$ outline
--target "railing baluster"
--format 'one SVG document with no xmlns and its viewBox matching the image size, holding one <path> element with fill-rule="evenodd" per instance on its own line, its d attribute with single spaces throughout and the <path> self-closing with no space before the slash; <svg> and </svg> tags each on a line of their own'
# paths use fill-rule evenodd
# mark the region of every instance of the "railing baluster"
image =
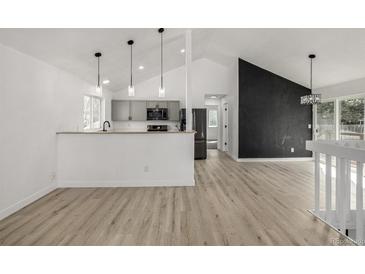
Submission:
<svg viewBox="0 0 365 274">
<path fill-rule="evenodd" d="M 340 230 L 344 233 L 346 229 L 346 218 L 345 209 L 346 189 L 345 185 L 346 179 L 346 161 L 344 158 L 340 158 L 340 163 L 339 167 L 340 171 L 339 184 L 339 207 L 337 211 L 338 211 L 339 216 Z"/>
<path fill-rule="evenodd" d="M 316 152 L 314 153 L 315 163 L 315 207 L 314 209 L 317 214 L 319 213 L 320 195 L 320 153 Z"/>
<path fill-rule="evenodd" d="M 341 199 L 341 188 L 340 190 L 341 184 L 341 174 L 340 165 L 341 165 L 339 157 L 336 157 L 336 190 L 335 188 L 336 193 L 335 198 L 336 196 L 335 205 L 335 210 L 337 222 L 339 223 L 340 217 Z"/>
<path fill-rule="evenodd" d="M 347 140 L 329 141 L 319 140 L 317 141 L 306 141 L 306 149 L 312 151 L 315 163 L 314 176 L 315 185 L 314 192 L 314 204 L 315 208 L 313 211 L 314 215 L 324 219 L 326 223 L 332 225 L 342 233 L 345 234 L 349 230 L 356 230 L 356 240 L 359 245 L 365 245 L 365 223 L 364 200 L 363 193 L 365 185 L 364 186 L 365 144 L 363 141 Z M 325 204 L 325 210 L 320 210 L 320 186 L 320 157 L 321 153 L 326 155 L 325 180 Z M 351 180 L 354 175 L 355 168 L 352 164 L 356 162 L 356 189 L 354 186 L 355 182 Z M 352 208 L 355 197 L 354 192 L 356 192 L 356 209 Z M 335 156 L 336 167 L 333 171 L 332 161 Z M 334 174 L 336 177 L 335 182 L 331 179 Z M 352 237 L 352 232 L 348 236 Z"/>
<path fill-rule="evenodd" d="M 331 212 L 332 206 L 332 159 L 331 155 L 326 154 L 326 175 L 325 192 L 325 196 L 326 202 L 325 200 L 326 210 L 326 220 L 329 221 L 330 221 Z"/>
<path fill-rule="evenodd" d="M 347 217 L 349 213 L 351 208 L 351 160 L 347 160 L 345 161 L 346 165 L 346 175 L 344 183 L 344 193 L 345 197 L 344 204 L 344 213 Z"/>
<path fill-rule="evenodd" d="M 356 166 L 357 171 L 357 175 L 356 196 L 356 240 L 358 244 L 363 245 L 363 216 L 363 163 L 359 162 L 357 162 L 357 168 Z"/>
</svg>

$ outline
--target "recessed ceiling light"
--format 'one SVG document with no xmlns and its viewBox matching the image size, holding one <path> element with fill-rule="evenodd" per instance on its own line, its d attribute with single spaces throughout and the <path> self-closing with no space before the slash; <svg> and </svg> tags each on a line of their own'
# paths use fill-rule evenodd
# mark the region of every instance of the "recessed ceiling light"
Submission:
<svg viewBox="0 0 365 274">
<path fill-rule="evenodd" d="M 180 51 L 181 53 L 185 53 L 185 49 L 181 49 Z"/>
<path fill-rule="evenodd" d="M 145 69 L 144 68 L 143 64 L 142 66 L 141 64 L 138 68 L 141 70 Z"/>
<path fill-rule="evenodd" d="M 211 99 L 216 99 L 218 97 L 216 96 L 210 96 Z"/>
<path fill-rule="evenodd" d="M 109 84 L 110 82 L 110 80 L 106 79 L 107 80 L 103 80 L 103 84 Z"/>
</svg>

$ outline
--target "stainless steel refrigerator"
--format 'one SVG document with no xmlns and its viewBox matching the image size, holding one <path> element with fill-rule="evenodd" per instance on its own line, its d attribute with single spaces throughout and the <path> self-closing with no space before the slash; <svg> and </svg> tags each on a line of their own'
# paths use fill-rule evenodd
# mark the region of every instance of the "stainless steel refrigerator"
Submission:
<svg viewBox="0 0 365 274">
<path fill-rule="evenodd" d="M 192 109 L 192 129 L 196 131 L 195 137 L 194 156 L 195 159 L 206 159 L 207 157 L 207 117 L 206 110 L 205 108 L 201 108 L 197 109 L 196 108 Z M 180 123 L 181 130 L 185 130 L 186 126 L 186 110 L 182 109 L 180 113 Z"/>
</svg>

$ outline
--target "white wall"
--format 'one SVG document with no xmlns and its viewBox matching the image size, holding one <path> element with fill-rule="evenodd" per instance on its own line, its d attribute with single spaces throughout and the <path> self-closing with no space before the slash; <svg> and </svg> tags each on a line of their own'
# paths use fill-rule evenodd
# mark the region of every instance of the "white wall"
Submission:
<svg viewBox="0 0 365 274">
<path fill-rule="evenodd" d="M 229 68 L 229 73 L 228 71 L 229 79 L 228 81 L 229 85 L 229 93 L 226 97 L 222 98 L 222 110 L 224 103 L 228 103 L 228 107 L 229 111 L 228 116 L 228 149 L 227 153 L 234 159 L 238 159 L 238 128 L 239 124 L 238 115 L 238 95 L 239 97 L 238 90 L 238 58 Z"/>
<path fill-rule="evenodd" d="M 54 179 L 56 152 L 56 131 L 71 130 L 82 130 L 83 95 L 93 93 L 93 86 L 65 72 L 36 59 L 1 45 L 0 49 L 2 53 L 2 59 L 0 63 L 0 123 L 1 127 L 0 136 L 0 219 L 10 214 L 30 202 L 42 196 L 55 187 Z M 105 91 L 107 96 L 106 107 L 110 107 L 110 95 Z M 108 113 L 105 118 L 110 118 Z"/>
<path fill-rule="evenodd" d="M 205 104 L 205 94 L 229 94 L 230 78 L 228 68 L 205 58 L 201 58 L 192 62 L 192 87 L 193 93 L 192 104 L 193 108 L 204 108 Z M 164 76 L 164 84 L 166 91 L 166 100 L 179 100 L 181 108 L 185 107 L 185 67 L 183 66 L 165 73 Z M 161 100 L 158 96 L 158 88 L 160 84 L 160 76 L 156 76 L 148 80 L 135 85 L 135 92 L 136 96 L 132 99 L 157 100 Z M 146 128 L 146 123 L 127 121 L 129 122 L 121 122 L 113 123 L 113 128 Z M 113 99 L 129 99 L 127 89 L 113 93 Z M 177 123 L 171 123 L 172 127 Z"/>
<path fill-rule="evenodd" d="M 319 93 L 322 94 L 322 98 L 325 99 L 336 97 L 347 96 L 355 95 L 360 94 L 364 94 L 365 92 L 365 78 L 355 80 L 341 83 L 334 85 L 329 86 L 316 89 L 315 88 L 315 93 Z"/>
</svg>

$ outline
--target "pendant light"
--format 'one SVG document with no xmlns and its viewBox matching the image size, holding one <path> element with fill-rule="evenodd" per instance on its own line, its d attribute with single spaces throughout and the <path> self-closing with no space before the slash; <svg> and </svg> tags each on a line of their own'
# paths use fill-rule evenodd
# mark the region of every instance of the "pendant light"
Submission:
<svg viewBox="0 0 365 274">
<path fill-rule="evenodd" d="M 165 89 L 163 83 L 163 36 L 164 28 L 157 29 L 161 36 L 161 56 L 160 54 L 161 62 L 161 81 L 159 89 L 159 97 L 165 97 Z"/>
<path fill-rule="evenodd" d="M 130 44 L 130 85 L 128 87 L 128 96 L 132 97 L 135 96 L 135 92 L 133 84 L 133 60 L 132 56 L 133 54 L 132 49 L 134 42 L 133 40 L 130 40 L 127 42 L 129 46 Z"/>
<path fill-rule="evenodd" d="M 310 88 L 311 94 L 304 96 L 301 97 L 301 104 L 304 105 L 314 105 L 320 103 L 321 99 L 321 95 L 319 94 L 313 94 L 312 81 L 312 76 L 313 68 L 312 70 L 313 63 L 313 59 L 317 57 L 316 56 L 315 54 L 311 54 L 308 56 L 310 59 Z"/>
<path fill-rule="evenodd" d="M 99 52 L 95 53 L 95 55 L 97 59 L 98 64 L 97 65 L 97 69 L 98 73 L 97 78 L 96 93 L 101 96 L 102 96 L 102 85 L 100 83 L 100 57 L 103 55 Z"/>
</svg>

